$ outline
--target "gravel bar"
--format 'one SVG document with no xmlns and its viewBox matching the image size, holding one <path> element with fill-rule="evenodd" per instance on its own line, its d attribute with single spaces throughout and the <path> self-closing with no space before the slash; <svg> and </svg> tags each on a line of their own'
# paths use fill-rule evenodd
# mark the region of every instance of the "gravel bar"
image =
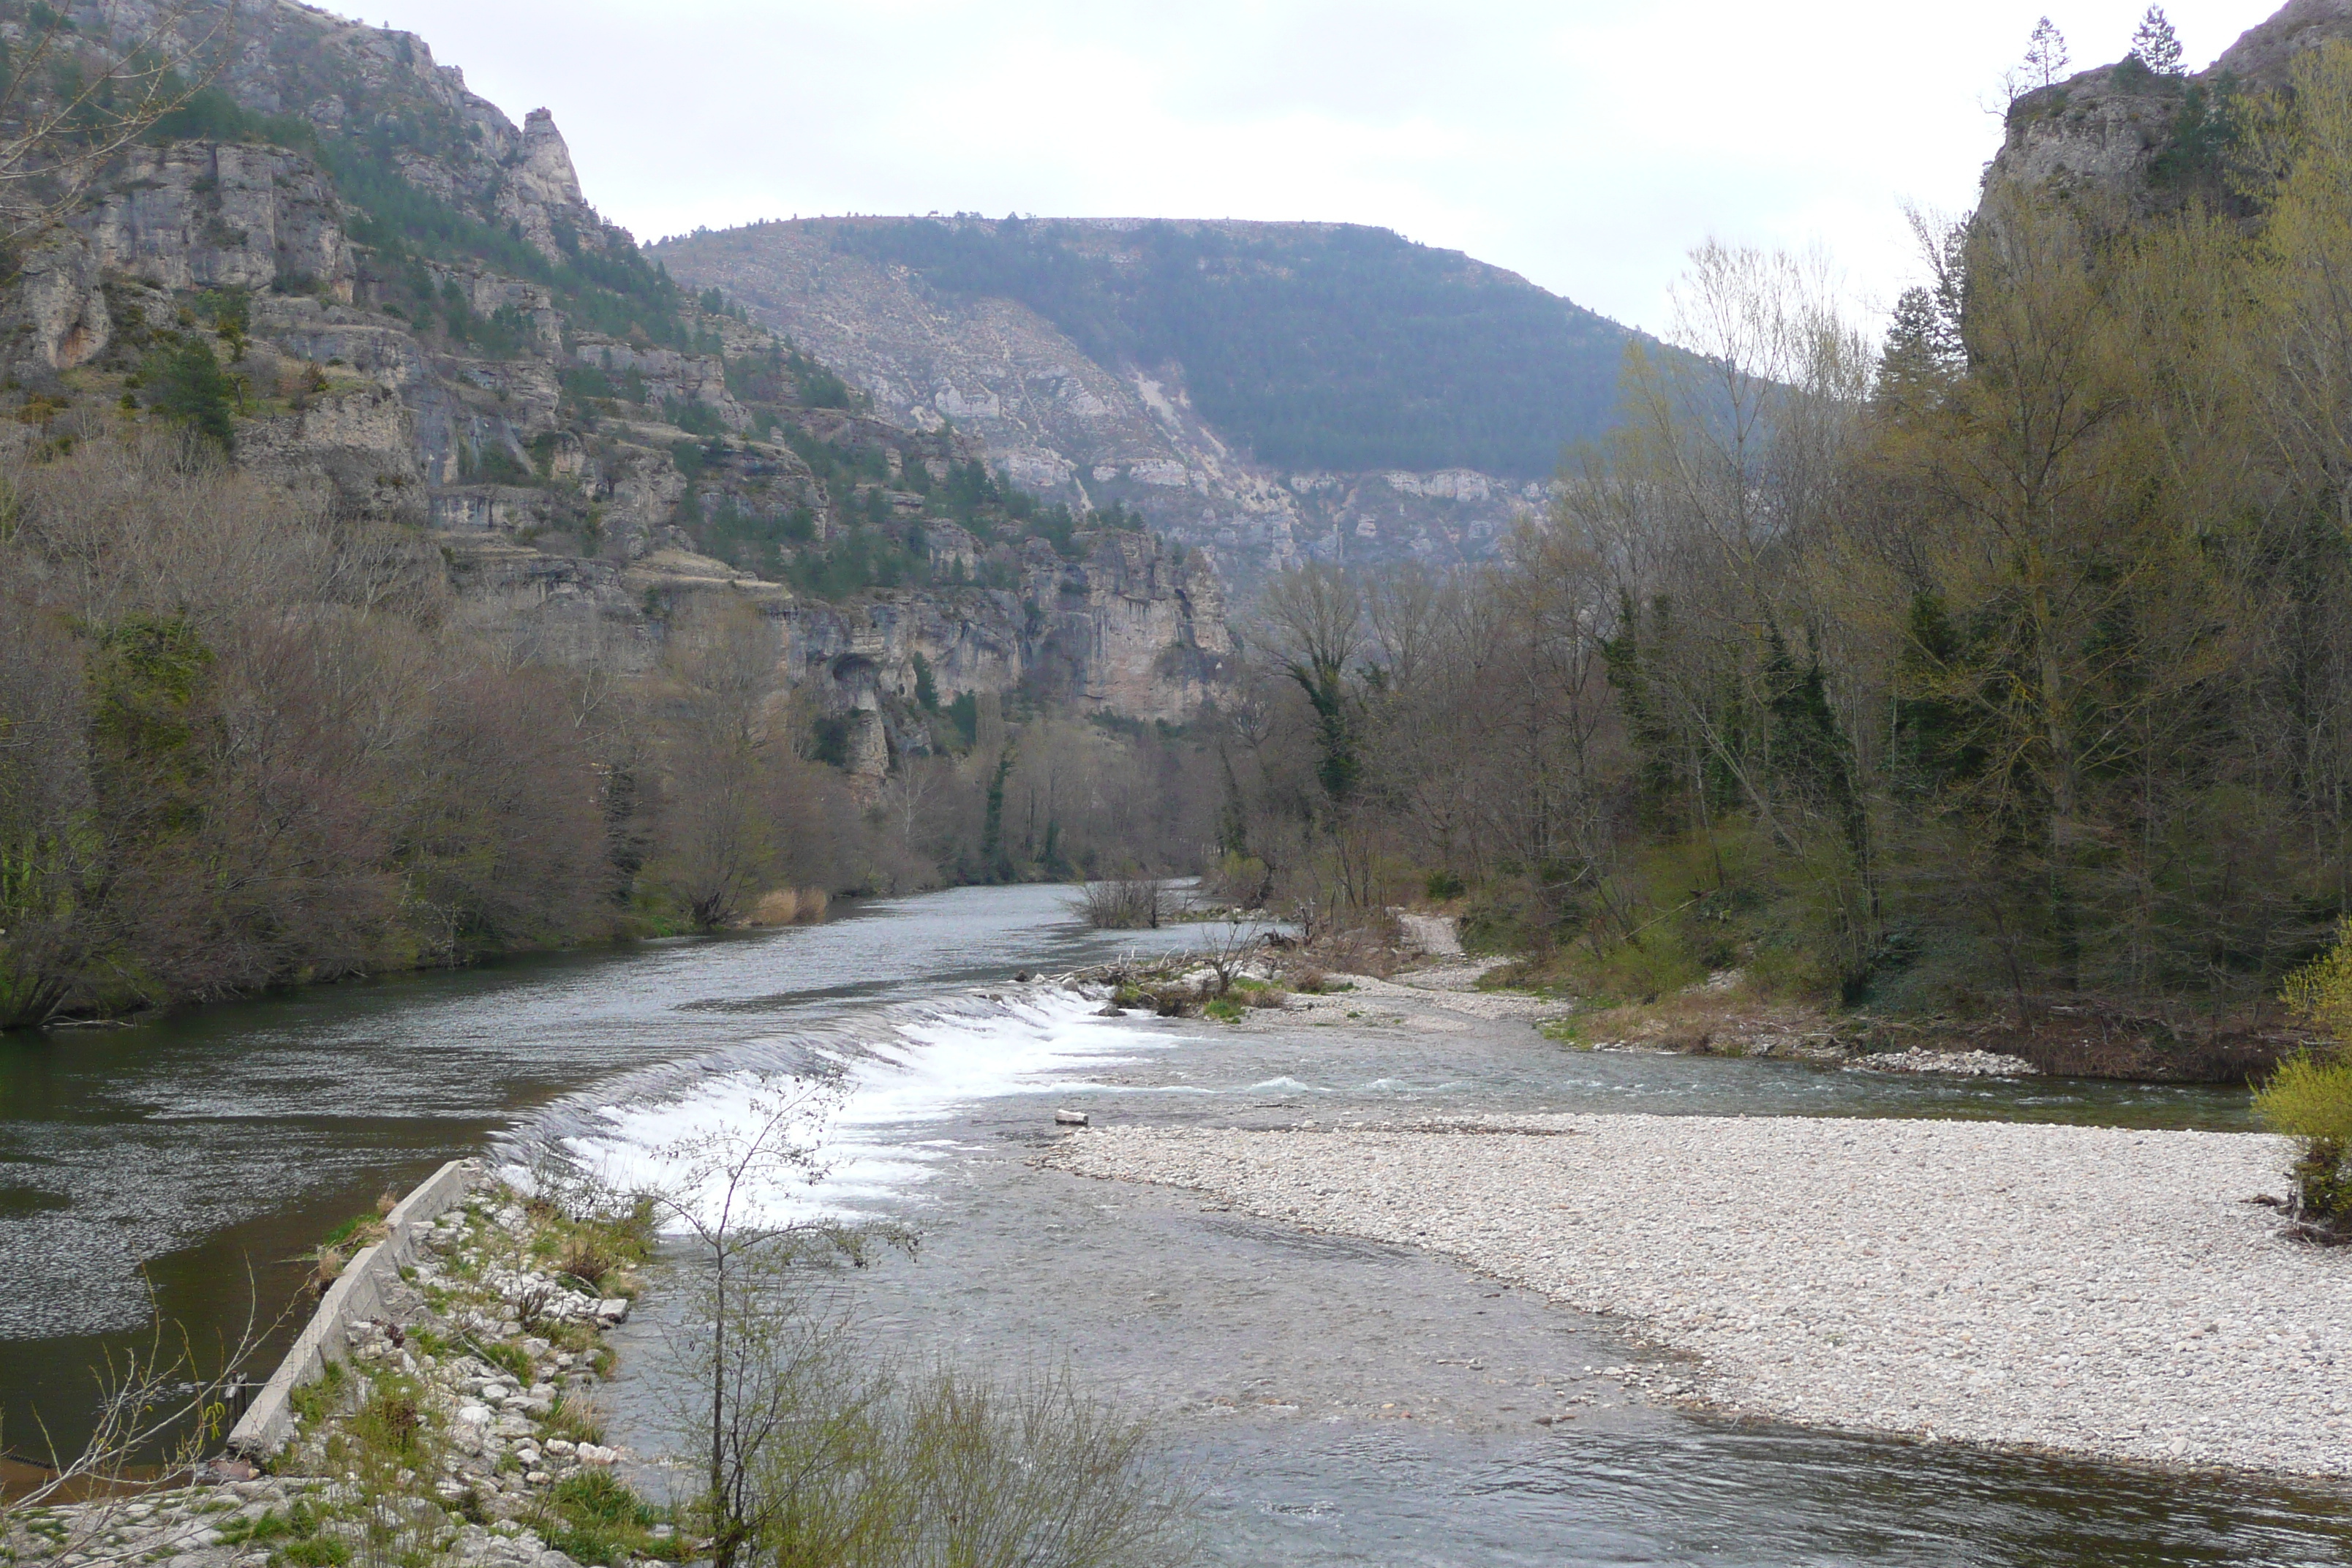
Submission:
<svg viewBox="0 0 2352 1568">
<path fill-rule="evenodd" d="M 1349 1129 L 1255 1131 L 1118 1126 L 1073 1134 L 1043 1158 L 1076 1173 L 1202 1189 L 1263 1217 L 1440 1252 L 1573 1307 L 1627 1318 L 1653 1342 L 1701 1358 L 1696 1386 L 1706 1403 L 1757 1416 L 2169 1465 L 2352 1478 L 2352 1248 L 2318 1249 L 2283 1239 L 2277 1211 L 2246 1200 L 2283 1191 L 2288 1145 L 2270 1136 L 1956 1121 L 1591 1115 L 1493 1118 L 1485 1134 Z"/>
</svg>

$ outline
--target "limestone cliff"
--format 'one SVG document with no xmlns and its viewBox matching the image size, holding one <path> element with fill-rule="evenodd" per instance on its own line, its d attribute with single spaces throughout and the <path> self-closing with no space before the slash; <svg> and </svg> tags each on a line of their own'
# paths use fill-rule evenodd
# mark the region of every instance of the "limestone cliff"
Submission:
<svg viewBox="0 0 2352 1568">
<path fill-rule="evenodd" d="M 339 510 L 430 531 L 468 619 L 546 656 L 651 668 L 671 627 L 698 596 L 730 595 L 755 603 L 780 628 L 778 679 L 867 731 L 866 771 L 932 743 L 913 692 L 919 655 L 943 697 L 1026 689 L 1130 718 L 1181 720 L 1213 694 L 1227 648 L 1218 583 L 1204 557 L 1085 515 L 1042 509 L 998 481 L 974 436 L 877 419 L 830 395 L 831 374 L 722 300 L 680 290 L 587 203 L 563 139 L 544 110 L 516 125 L 415 37 L 278 0 L 242 7 L 214 95 L 126 153 L 68 221 L 22 245 L 0 302 L 0 343 L 24 418 L 67 432 L 90 411 L 161 406 L 195 353 L 216 363 L 238 463 L 331 494 Z M 139 0 L 74 13 L 84 36 L 151 27 L 162 11 Z M 0 0 L 0 38 L 22 39 L 36 17 Z M 200 38 L 218 18 L 200 5 L 182 25 Z"/>
</svg>

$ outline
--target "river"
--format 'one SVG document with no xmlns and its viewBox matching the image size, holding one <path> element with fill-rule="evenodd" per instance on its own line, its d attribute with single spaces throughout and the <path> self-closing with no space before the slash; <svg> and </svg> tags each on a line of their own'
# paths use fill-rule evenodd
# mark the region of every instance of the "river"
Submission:
<svg viewBox="0 0 2352 1568">
<path fill-rule="evenodd" d="M 2232 1128 L 2246 1125 L 2243 1095 L 2198 1089 L 1885 1079 L 1790 1064 L 1570 1052 L 1509 1024 L 1439 1034 L 1364 1020 L 1340 1029 L 1096 1019 L 1075 1008 L 973 989 L 1192 936 L 1183 927 L 1131 939 L 1085 932 L 1054 889 L 971 889 L 865 904 L 829 924 L 304 991 L 121 1030 L 67 1032 L 0 1045 L 0 1398 L 14 1439 L 32 1403 L 68 1429 L 93 1358 L 145 1319 L 142 1268 L 165 1312 L 208 1336 L 292 1291 L 299 1252 L 333 1224 L 455 1154 L 551 1132 L 640 1154 L 681 1127 L 740 1112 L 744 1068 L 847 1064 L 821 1202 L 918 1226 L 924 1246 L 855 1277 L 853 1307 L 872 1332 L 903 1349 L 1013 1371 L 1067 1364 L 1084 1384 L 1153 1415 L 1204 1495 L 1213 1558 L 1252 1563 L 2352 1563 L 2352 1509 L 2330 1493 L 1718 1421 L 1645 1403 L 1595 1369 L 1661 1360 L 1606 1321 L 1560 1310 L 1424 1254 L 1286 1231 L 1172 1191 L 1108 1186 L 1029 1165 L 1060 1104 L 1118 1119 L 1264 1125 L 1479 1111 L 1612 1110 L 1972 1116 Z M 625 1334 L 615 1426 L 650 1445 L 658 1300 Z"/>
</svg>

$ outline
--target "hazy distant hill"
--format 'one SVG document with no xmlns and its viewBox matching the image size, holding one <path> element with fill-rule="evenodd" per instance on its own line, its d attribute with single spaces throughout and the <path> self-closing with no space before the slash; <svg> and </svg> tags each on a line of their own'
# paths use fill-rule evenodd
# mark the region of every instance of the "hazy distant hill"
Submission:
<svg viewBox="0 0 2352 1568">
<path fill-rule="evenodd" d="M 1627 330 L 1502 269 L 1364 226 L 1135 220 L 988 220 L 961 218 L 802 219 L 667 240 L 652 251 L 681 282 L 720 288 L 866 391 L 879 416 L 921 426 L 945 418 L 979 434 L 1024 484 L 1136 507 L 1179 536 L 1223 546 L 1245 565 L 1313 553 L 1475 555 L 1542 492 L 1565 445 L 1599 434 L 1611 417 Z"/>
</svg>

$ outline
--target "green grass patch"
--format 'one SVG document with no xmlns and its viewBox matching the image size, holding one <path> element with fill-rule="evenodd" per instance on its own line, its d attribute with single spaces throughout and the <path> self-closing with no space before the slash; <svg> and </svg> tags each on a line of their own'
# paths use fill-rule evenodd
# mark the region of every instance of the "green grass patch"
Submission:
<svg viewBox="0 0 2352 1568">
<path fill-rule="evenodd" d="M 292 1542 L 271 1555 L 270 1561 L 286 1568 L 340 1568 L 351 1561 L 352 1550 L 348 1543 L 334 1538 L 319 1535 Z"/>
<path fill-rule="evenodd" d="M 342 1362 L 328 1361 L 320 1377 L 293 1390 L 289 1402 L 299 1419 L 307 1423 L 320 1420 L 340 1406 L 349 1374 Z"/>
<path fill-rule="evenodd" d="M 381 1218 L 376 1213 L 372 1211 L 349 1217 L 333 1227 L 323 1239 L 323 1246 L 340 1248 L 364 1226 L 377 1224 Z"/>
<path fill-rule="evenodd" d="M 592 1406 L 574 1403 L 559 1394 L 542 1425 L 547 1437 L 571 1440 L 575 1443 L 603 1444 L 604 1426 L 602 1415 Z"/>
<path fill-rule="evenodd" d="M 557 1483 L 546 1495 L 535 1525 L 547 1544 L 591 1568 L 624 1564 L 637 1557 L 682 1562 L 688 1554 L 687 1543 L 675 1534 L 660 1539 L 652 1533 L 655 1525 L 664 1522 L 664 1513 L 646 1503 L 608 1470 L 583 1470 Z"/>
<path fill-rule="evenodd" d="M 486 1345 L 477 1343 L 474 1347 L 481 1358 L 510 1374 L 522 1385 L 528 1387 L 537 1380 L 533 1359 L 518 1344 L 506 1342 L 496 1342 Z"/>
</svg>

